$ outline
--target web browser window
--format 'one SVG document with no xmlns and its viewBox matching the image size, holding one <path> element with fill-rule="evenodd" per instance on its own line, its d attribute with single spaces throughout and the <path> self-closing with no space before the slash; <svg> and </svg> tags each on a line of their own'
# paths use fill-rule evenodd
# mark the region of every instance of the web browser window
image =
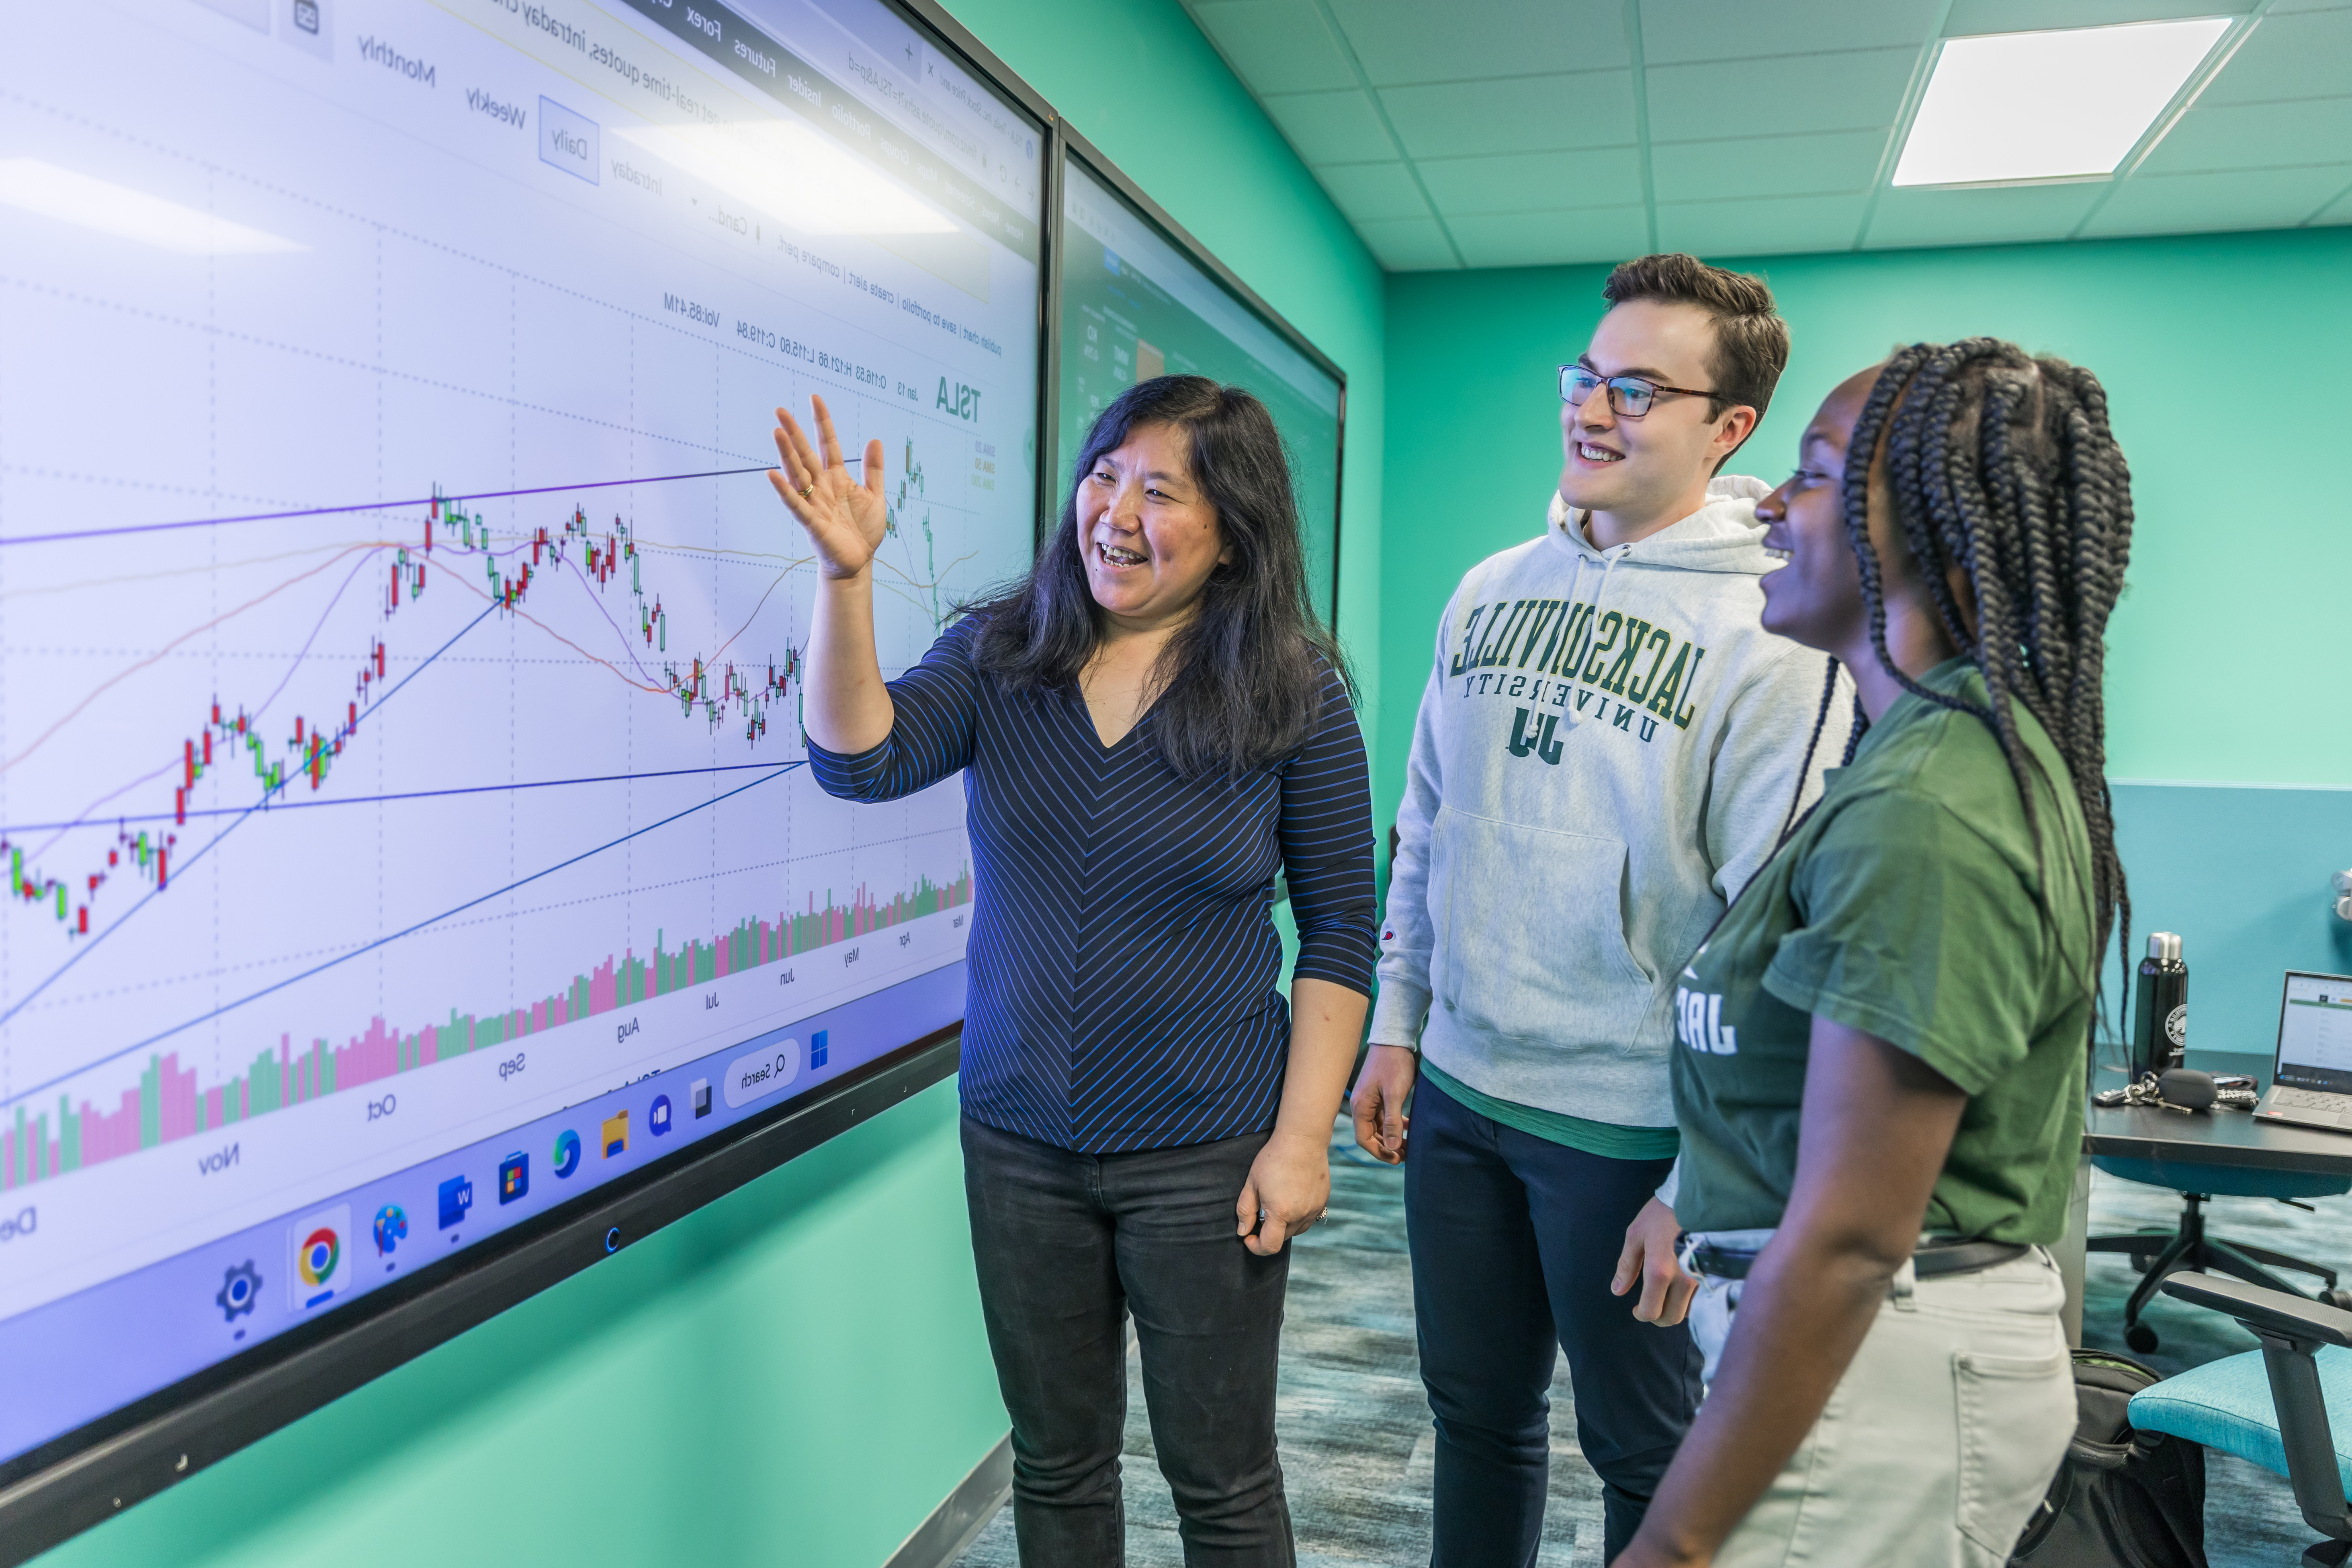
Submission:
<svg viewBox="0 0 2352 1568">
<path fill-rule="evenodd" d="M 890 526 L 877 565 L 877 635 L 888 673 L 919 660 L 958 601 L 1026 564 L 1034 516 L 1042 131 L 879 3 L 780 0 L 109 0 L 0 11 L 0 207 L 11 287 L 0 292 L 0 1481 L 69 1434 L 579 1194 L 824 1084 L 960 1017 L 974 892 L 960 783 L 881 807 L 833 802 L 812 783 L 800 721 L 803 645 L 816 580 L 807 543 L 768 485 L 772 409 L 825 396 L 852 450 L 880 437 Z"/>
<path fill-rule="evenodd" d="M 2352 1094 L 2352 978 L 2291 972 L 2285 979 L 2274 1081 L 2295 1087 Z"/>
</svg>

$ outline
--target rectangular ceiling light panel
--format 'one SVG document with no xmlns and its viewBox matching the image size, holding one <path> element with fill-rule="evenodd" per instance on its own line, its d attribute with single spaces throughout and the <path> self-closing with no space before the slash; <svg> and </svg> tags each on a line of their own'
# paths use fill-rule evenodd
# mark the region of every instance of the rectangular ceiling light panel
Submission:
<svg viewBox="0 0 2352 1568">
<path fill-rule="evenodd" d="M 2114 172 L 2229 30 L 2233 19 L 2226 16 L 2083 28 L 1967 37 L 1946 40 L 1904 146 L 1893 184 L 1908 186 L 2095 177 Z"/>
</svg>

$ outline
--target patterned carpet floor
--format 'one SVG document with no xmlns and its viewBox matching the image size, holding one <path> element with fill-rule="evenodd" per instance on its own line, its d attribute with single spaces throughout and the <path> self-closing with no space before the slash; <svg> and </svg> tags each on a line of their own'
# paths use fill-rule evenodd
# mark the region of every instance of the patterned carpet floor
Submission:
<svg viewBox="0 0 2352 1568">
<path fill-rule="evenodd" d="M 1360 1156 L 1343 1127 L 1335 1131 L 1331 1216 L 1299 1243 L 1290 1279 L 1277 1407 L 1282 1456 L 1300 1563 L 1312 1568 L 1398 1568 L 1428 1561 L 1432 1433 L 1417 1367 L 1401 1173 Z M 2264 1568 L 2292 1563 L 2316 1536 L 2302 1523 L 2284 1479 L 2239 1460 L 2215 1456 L 2208 1465 L 2208 1551 L 2212 1568 Z M 1601 1568 L 1599 1485 L 1575 1445 L 1572 1394 L 1563 1367 L 1555 1383 L 1550 1500 L 1538 1562 L 1542 1568 Z M 1137 1568 L 1177 1568 L 1183 1562 L 1171 1501 L 1154 1463 L 1139 1376 L 1131 1353 L 1125 1471 L 1129 1563 Z M 2213 1234 L 2341 1265 L 2352 1265 L 2352 1205 L 2310 1214 L 2257 1199 L 2220 1199 L 2209 1206 Z M 2160 1297 L 2146 1318 L 2162 1338 L 2158 1351 L 2136 1357 L 2168 1373 L 2255 1346 L 2232 1321 Z M 2099 1177 L 2093 1187 L 2093 1234 L 2170 1228 L 2179 1210 L 2175 1194 Z M 2122 1306 L 2137 1279 L 2121 1255 L 2091 1258 L 2085 1315 L 2086 1342 L 2122 1352 Z M 961 1561 L 964 1568 L 1016 1568 L 1010 1509 L 985 1526 Z"/>
</svg>

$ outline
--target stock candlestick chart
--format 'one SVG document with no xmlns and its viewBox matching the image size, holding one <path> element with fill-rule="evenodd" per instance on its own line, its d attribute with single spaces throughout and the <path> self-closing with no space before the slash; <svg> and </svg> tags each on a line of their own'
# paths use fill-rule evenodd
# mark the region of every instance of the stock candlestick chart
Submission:
<svg viewBox="0 0 2352 1568">
<path fill-rule="evenodd" d="M 578 791 L 715 801 L 796 773 L 801 756 L 795 700 L 802 661 L 791 582 L 809 566 L 772 516 L 756 472 L 697 479 L 698 489 L 733 480 L 766 550 L 652 538 L 626 514 L 594 521 L 577 501 L 541 523 L 547 498 L 518 499 L 502 524 L 483 501 L 434 492 L 414 514 L 320 547 L 329 564 L 265 574 L 248 605 L 310 590 L 322 611 L 303 647 L 204 698 L 181 737 L 125 753 L 116 774 L 80 775 L 88 797 L 68 816 L 0 827 L 9 879 L 11 977 L 34 967 L 35 984 L 11 987 L 6 1027 L 75 999 L 79 959 L 133 920 L 167 923 L 187 900 L 192 857 L 213 855 L 211 899 L 247 842 L 290 830 L 311 843 L 350 832 L 362 807 L 376 821 L 479 811 L 478 796 L 552 791 L 551 807 Z M 799 858 L 839 866 L 844 879 L 757 913 L 740 910 L 674 944 L 660 914 L 643 954 L 627 940 L 533 995 L 442 1001 L 425 1021 L 388 1003 L 343 1026 L 252 1029 L 270 988 L 192 1019 L 141 1018 L 153 1040 L 72 1081 L 18 1095 L 0 1130 L 0 1191 L 60 1178 L 89 1166 L 576 1023 L 970 903 L 972 886 L 952 801 L 932 806 L 937 826 L 900 840 L 896 884 L 868 881 L 822 830 Z M 498 638 L 530 655 L 507 660 L 510 703 L 516 668 L 551 665 L 562 674 L 528 704 L 578 715 L 583 766 L 636 749 L 707 765 L 384 792 L 391 754 L 430 748 L 430 700 L 410 682 L 436 679 L 467 692 L 470 644 Z M 890 595 L 915 609 L 899 629 L 908 654 L 941 625 L 947 595 L 920 456 L 909 436 L 891 509 Z M 92 681 L 92 691 L 7 762 L 23 768 L 149 658 Z M 427 919 L 354 943 L 355 954 L 391 941 L 430 943 Z M 331 951 L 292 977 L 288 987 L 313 989 L 339 962 Z M 160 643 L 164 650 L 223 633 L 218 616 Z M 52 937 L 48 973 L 23 938 Z M 700 881 L 739 884 L 720 858 Z M 353 767 L 370 775 L 357 789 L 339 790 Z M 332 818 L 293 815 L 342 804 Z M 692 633 L 674 623 L 692 605 Z M 595 810 L 577 817 L 594 837 Z"/>
</svg>

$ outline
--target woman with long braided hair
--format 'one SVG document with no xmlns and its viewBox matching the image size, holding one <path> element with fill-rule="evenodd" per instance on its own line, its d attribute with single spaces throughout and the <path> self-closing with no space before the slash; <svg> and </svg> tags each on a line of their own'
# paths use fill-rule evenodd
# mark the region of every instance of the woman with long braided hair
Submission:
<svg viewBox="0 0 2352 1568">
<path fill-rule="evenodd" d="M 1782 567 L 1764 577 L 1764 623 L 1851 669 L 1862 723 L 1818 805 L 1792 826 L 1683 974 L 1674 1082 L 1684 1150 L 1677 1205 L 1701 1288 L 1690 1318 L 1707 1363 L 1708 1396 L 1622 1564 L 2001 1564 L 2060 1463 L 2075 1418 L 2059 1274 L 2044 1248 L 2060 1237 L 2077 1153 L 2099 953 L 2127 907 L 2104 782 L 2103 645 L 2128 552 L 2130 492 L 2099 383 L 2088 371 L 1982 338 L 1906 349 L 1837 387 L 1803 434 L 1799 470 L 1758 509 Z"/>
</svg>

